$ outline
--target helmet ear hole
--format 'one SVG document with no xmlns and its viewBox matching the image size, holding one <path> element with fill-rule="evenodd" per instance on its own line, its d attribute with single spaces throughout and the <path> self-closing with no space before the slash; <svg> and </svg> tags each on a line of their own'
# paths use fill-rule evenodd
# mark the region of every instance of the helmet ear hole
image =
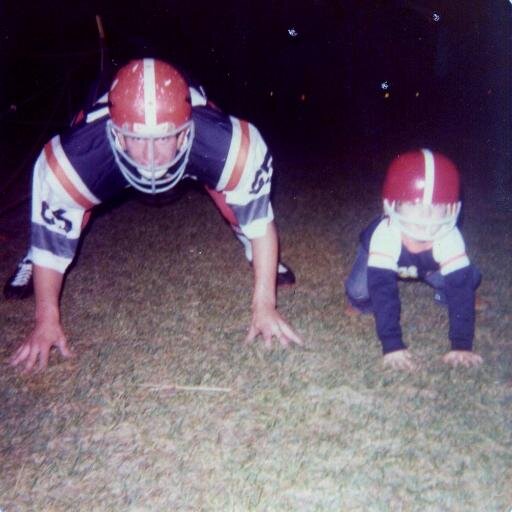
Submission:
<svg viewBox="0 0 512 512">
<path fill-rule="evenodd" d="M 388 199 L 384 198 L 383 201 L 383 206 L 384 214 L 388 216 L 391 216 L 395 208 L 395 201 L 391 201 L 391 203 Z"/>
<path fill-rule="evenodd" d="M 182 147 L 184 143 L 189 132 L 189 130 L 184 130 L 178 134 L 177 141 L 177 145 L 178 151 Z"/>
<path fill-rule="evenodd" d="M 117 147 L 119 147 L 121 150 L 126 151 L 126 144 L 124 136 L 118 132 L 116 131 L 118 130 L 113 129 L 115 142 Z"/>
</svg>

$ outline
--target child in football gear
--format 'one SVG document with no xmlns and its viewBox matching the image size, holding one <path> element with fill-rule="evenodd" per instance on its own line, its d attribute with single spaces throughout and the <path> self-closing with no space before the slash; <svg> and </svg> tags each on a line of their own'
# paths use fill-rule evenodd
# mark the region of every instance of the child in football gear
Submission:
<svg viewBox="0 0 512 512">
<path fill-rule="evenodd" d="M 463 237 L 456 225 L 461 206 L 459 172 L 453 162 L 445 156 L 427 149 L 422 149 L 401 154 L 393 160 L 387 171 L 382 194 L 384 214 L 375 219 L 362 233 L 354 264 L 344 286 L 349 303 L 348 313 L 373 313 L 384 356 L 384 365 L 395 369 L 415 370 L 416 364 L 403 341 L 400 320 L 399 279 L 413 279 L 425 282 L 434 288 L 434 299 L 448 308 L 451 349 L 443 358 L 444 363 L 454 366 L 478 366 L 482 361 L 482 357 L 473 352 L 475 313 L 475 291 L 481 280 L 480 272 L 467 256 Z"/>
</svg>

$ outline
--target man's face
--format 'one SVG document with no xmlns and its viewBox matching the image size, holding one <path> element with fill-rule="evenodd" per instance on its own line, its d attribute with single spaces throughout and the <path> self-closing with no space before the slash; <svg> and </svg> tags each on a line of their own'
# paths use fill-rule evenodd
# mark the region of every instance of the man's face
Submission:
<svg viewBox="0 0 512 512">
<path fill-rule="evenodd" d="M 155 194 L 168 190 L 177 184 L 179 180 L 183 177 L 192 145 L 194 124 L 190 121 L 177 128 L 167 123 L 153 126 L 139 125 L 128 126 L 120 127 L 115 125 L 110 120 L 107 132 L 109 143 L 113 152 L 115 161 L 126 180 L 135 188 L 142 192 Z"/>
<path fill-rule="evenodd" d="M 127 136 L 123 136 L 123 141 L 127 152 L 132 159 L 142 166 L 161 166 L 173 160 L 176 155 L 180 141 L 176 135 L 154 138 Z"/>
</svg>

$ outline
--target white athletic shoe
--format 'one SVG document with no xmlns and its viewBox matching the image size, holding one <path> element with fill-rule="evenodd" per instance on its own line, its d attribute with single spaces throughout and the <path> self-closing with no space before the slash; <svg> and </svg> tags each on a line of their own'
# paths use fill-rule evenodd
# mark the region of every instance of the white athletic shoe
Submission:
<svg viewBox="0 0 512 512">
<path fill-rule="evenodd" d="M 9 278 L 4 286 L 3 292 L 4 296 L 7 300 L 16 299 L 21 300 L 30 297 L 33 293 L 33 265 L 31 260 L 25 257 L 18 265 L 14 273 Z"/>
</svg>

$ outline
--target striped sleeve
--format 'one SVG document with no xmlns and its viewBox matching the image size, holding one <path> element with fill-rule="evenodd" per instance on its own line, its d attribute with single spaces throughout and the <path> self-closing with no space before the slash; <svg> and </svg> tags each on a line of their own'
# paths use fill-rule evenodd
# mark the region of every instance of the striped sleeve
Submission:
<svg viewBox="0 0 512 512">
<path fill-rule="evenodd" d="M 272 158 L 266 144 L 255 126 L 247 122 L 231 117 L 233 132 L 230 147 L 222 175 L 217 188 L 225 193 L 227 204 L 231 207 L 243 233 L 250 239 L 258 238 L 265 234 L 267 226 L 274 218 L 270 197 L 273 170 L 272 165 Z"/>
<path fill-rule="evenodd" d="M 441 274 L 445 276 L 451 273 L 466 267 L 471 263 L 466 253 L 465 244 L 461 233 L 458 228 L 455 228 L 439 240 L 434 242 L 432 252 L 434 260 L 440 265 Z"/>
<path fill-rule="evenodd" d="M 63 273 L 72 261 L 76 251 L 81 231 L 84 214 L 101 201 L 91 193 L 69 161 L 62 148 L 59 136 L 56 136 L 45 146 L 34 167 L 32 190 L 31 235 L 32 254 L 34 263 Z"/>
<path fill-rule="evenodd" d="M 397 272 L 398 268 L 398 262 L 401 250 L 401 239 L 399 231 L 384 218 L 378 225 L 372 235 L 370 240 L 368 266 L 371 267 L 389 270 Z"/>
</svg>

